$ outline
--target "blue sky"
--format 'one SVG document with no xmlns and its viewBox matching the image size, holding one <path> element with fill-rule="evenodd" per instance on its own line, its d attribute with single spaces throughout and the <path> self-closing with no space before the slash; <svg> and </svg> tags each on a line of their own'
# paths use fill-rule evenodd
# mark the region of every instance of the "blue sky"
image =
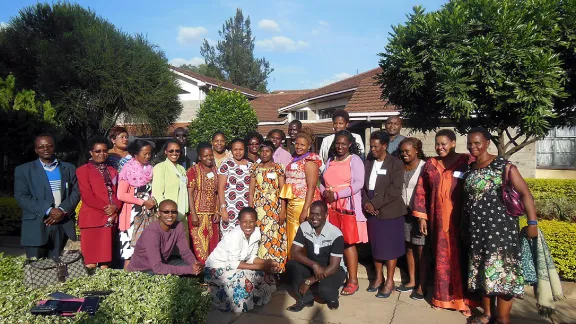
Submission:
<svg viewBox="0 0 576 324">
<path fill-rule="evenodd" d="M 241 8 L 245 16 L 250 16 L 253 34 L 256 39 L 255 57 L 266 57 L 275 71 L 270 75 L 268 87 L 271 90 L 315 88 L 378 66 L 378 53 L 384 49 L 392 25 L 403 23 L 414 5 L 423 5 L 427 11 L 437 10 L 446 0 L 438 0 L 322 1 L 310 0 L 306 1 L 274 0 L 265 1 L 223 0 L 173 0 L 77 0 L 79 4 L 90 8 L 122 30 L 131 33 L 141 33 L 165 52 L 169 60 L 174 64 L 189 63 L 197 64 L 203 62 L 199 49 L 203 38 L 215 43 L 219 38 L 218 33 L 224 21 L 235 14 L 236 8 Z M 0 1 L 0 23 L 8 22 L 22 7 L 38 2 L 31 0 Z"/>
</svg>

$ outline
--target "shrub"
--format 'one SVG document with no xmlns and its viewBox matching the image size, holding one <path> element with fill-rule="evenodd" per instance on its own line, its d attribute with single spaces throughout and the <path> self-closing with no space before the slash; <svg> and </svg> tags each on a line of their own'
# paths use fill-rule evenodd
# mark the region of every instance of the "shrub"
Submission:
<svg viewBox="0 0 576 324">
<path fill-rule="evenodd" d="M 556 220 L 539 220 L 539 229 L 542 231 L 551 251 L 552 256 L 558 272 L 561 277 L 565 280 L 576 281 L 576 246 L 575 242 L 576 234 L 576 223 L 569 223 Z M 520 217 L 520 226 L 521 228 L 527 225 L 526 217 Z"/>
<path fill-rule="evenodd" d="M 12 197 L 0 197 L 0 235 L 19 234 L 14 232 L 19 232 L 21 225 L 22 211 L 15 199 Z"/>
<path fill-rule="evenodd" d="M 87 323 L 205 323 L 211 306 L 211 299 L 208 293 L 200 286 L 196 278 L 182 278 L 175 276 L 153 276 L 143 273 L 135 273 L 112 269 L 98 270 L 93 276 L 75 279 L 65 283 L 39 289 L 31 289 L 24 286 L 22 280 L 23 275 L 22 266 L 25 258 L 19 257 L 3 257 L 0 253 L 0 283 L 3 287 L 3 291 L 0 297 L 0 317 L 3 323 L 72 323 L 76 322 Z M 49 293 L 59 291 L 80 297 L 83 292 L 89 290 L 112 290 L 113 293 L 101 301 L 100 308 L 95 316 L 90 316 L 85 313 L 78 313 L 75 318 L 45 317 L 31 315 L 29 310 L 38 300 L 47 299 Z"/>
<path fill-rule="evenodd" d="M 572 179 L 525 179 L 535 199 L 571 199 L 576 200 L 576 180 Z"/>
<path fill-rule="evenodd" d="M 576 224 L 576 199 L 557 198 L 559 199 L 535 199 L 535 204 L 537 216 L 540 219 L 548 219 L 546 220 L 554 219 L 562 221 L 575 222 Z"/>
</svg>

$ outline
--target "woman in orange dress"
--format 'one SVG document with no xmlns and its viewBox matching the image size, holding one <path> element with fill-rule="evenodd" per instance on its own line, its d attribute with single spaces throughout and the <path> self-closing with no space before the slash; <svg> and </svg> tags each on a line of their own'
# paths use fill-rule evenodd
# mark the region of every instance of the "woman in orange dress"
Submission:
<svg viewBox="0 0 576 324">
<path fill-rule="evenodd" d="M 320 192 L 317 186 L 319 175 L 319 170 L 322 163 L 320 156 L 318 154 L 310 152 L 312 146 L 314 142 L 314 133 L 310 128 L 305 127 L 296 134 L 294 141 L 295 150 L 294 157 L 285 169 L 286 181 L 279 196 L 287 201 L 286 213 L 287 215 L 286 228 L 286 234 L 288 257 L 289 259 L 291 246 L 297 231 L 301 223 L 305 222 L 308 216 L 310 206 L 312 202 L 321 199 Z"/>
<path fill-rule="evenodd" d="M 421 234 L 429 236 L 431 255 L 435 262 L 432 303 L 433 307 L 458 310 L 465 316 L 470 317 L 470 300 L 465 296 L 467 276 L 466 261 L 466 252 L 463 248 L 461 225 L 461 211 L 463 187 L 463 177 L 472 158 L 466 154 L 459 154 L 455 152 L 456 142 L 456 134 L 450 130 L 444 129 L 435 134 L 435 146 L 438 156 L 426 161 L 414 193 L 414 205 L 413 214 L 418 220 Z"/>
<path fill-rule="evenodd" d="M 207 142 L 200 142 L 197 148 L 198 158 L 199 162 L 190 168 L 187 172 L 190 216 L 188 217 L 189 229 L 191 240 L 191 248 L 199 262 L 205 263 L 209 255 L 216 247 L 219 241 L 219 224 L 218 226 L 219 215 L 217 212 L 217 174 L 214 162 L 213 150 L 211 144 Z"/>
<path fill-rule="evenodd" d="M 271 141 L 264 141 L 261 145 L 259 152 L 261 162 L 253 164 L 250 170 L 251 180 L 249 189 L 250 193 L 249 198 L 249 206 L 255 208 L 258 217 L 257 226 L 259 226 L 261 233 L 261 240 L 258 252 L 258 257 L 262 259 L 270 259 L 278 262 L 280 269 L 280 273 L 284 271 L 287 256 L 286 243 L 286 230 L 285 221 L 286 217 L 285 208 L 285 201 L 280 198 L 280 191 L 285 181 L 284 171 L 282 165 L 273 161 L 274 145 Z"/>
</svg>

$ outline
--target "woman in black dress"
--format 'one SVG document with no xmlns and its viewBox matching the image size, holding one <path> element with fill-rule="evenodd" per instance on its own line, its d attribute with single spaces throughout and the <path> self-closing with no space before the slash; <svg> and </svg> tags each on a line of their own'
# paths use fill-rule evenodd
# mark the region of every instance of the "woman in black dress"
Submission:
<svg viewBox="0 0 576 324">
<path fill-rule="evenodd" d="M 471 319 L 469 323 L 488 323 L 495 318 L 497 323 L 505 324 L 510 323 L 510 313 L 514 297 L 523 297 L 524 291 L 524 280 L 521 265 L 521 248 L 519 236 L 518 218 L 508 214 L 503 200 L 502 189 L 505 173 L 507 172 L 510 183 L 522 198 L 529 224 L 525 234 L 530 237 L 537 237 L 537 223 L 534 202 L 526 183 L 515 166 L 505 159 L 488 153 L 491 135 L 484 128 L 474 128 L 468 133 L 467 147 L 471 155 L 476 158 L 466 175 L 464 187 L 465 192 L 464 219 L 467 225 L 470 248 L 468 262 L 468 291 L 482 293 L 482 307 L 485 313 Z M 491 314 L 490 304 L 495 298 L 497 303 L 497 314 Z"/>
</svg>

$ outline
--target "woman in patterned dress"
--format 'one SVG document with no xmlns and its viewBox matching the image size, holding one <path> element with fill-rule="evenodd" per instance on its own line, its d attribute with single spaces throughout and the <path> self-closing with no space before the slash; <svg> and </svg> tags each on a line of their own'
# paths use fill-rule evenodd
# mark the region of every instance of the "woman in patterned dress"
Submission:
<svg viewBox="0 0 576 324">
<path fill-rule="evenodd" d="M 266 304 L 271 300 L 272 293 L 277 289 L 270 274 L 278 271 L 279 263 L 273 260 L 258 258 L 257 253 L 259 248 L 261 235 L 259 229 L 256 225 L 257 219 L 256 211 L 250 207 L 245 207 L 240 212 L 238 226 L 231 231 L 218 244 L 216 248 L 209 256 L 204 270 L 204 278 L 209 288 L 214 307 L 222 311 L 245 312 L 250 311 L 256 305 L 260 306 Z"/>
<path fill-rule="evenodd" d="M 435 264 L 434 272 L 432 302 L 433 307 L 458 310 L 466 317 L 471 316 L 470 301 L 466 295 L 466 280 L 467 276 L 465 268 L 466 252 L 462 243 L 461 212 L 463 185 L 463 177 L 471 158 L 468 154 L 456 154 L 456 136 L 454 132 L 445 128 L 436 133 L 435 146 L 438 156 L 427 160 L 417 184 L 414 194 L 413 215 L 418 218 L 420 231 L 424 236 L 429 235 L 430 252 Z"/>
<path fill-rule="evenodd" d="M 205 263 L 210 253 L 215 249 L 219 239 L 219 234 L 218 225 L 219 215 L 217 212 L 217 184 L 216 169 L 214 165 L 214 158 L 211 144 L 206 142 L 201 142 L 197 147 L 198 158 L 199 162 L 190 168 L 187 173 L 190 210 L 190 214 L 188 218 L 191 241 L 191 247 L 196 257 L 200 262 Z"/>
<path fill-rule="evenodd" d="M 121 248 L 121 258 L 125 260 L 125 267 L 127 266 L 134 250 L 131 243 L 134 226 L 134 219 L 136 215 L 151 209 L 157 204 L 151 195 L 151 185 L 153 169 L 150 163 L 152 148 L 150 142 L 138 139 L 129 145 L 128 150 L 134 158 L 128 161 L 124 166 L 119 174 L 119 182 L 117 195 L 119 200 L 124 203 L 119 219 L 120 240 Z"/>
<path fill-rule="evenodd" d="M 482 293 L 482 302 L 483 314 L 472 319 L 471 323 L 488 323 L 495 319 L 496 323 L 509 324 L 513 298 L 522 298 L 524 291 L 524 281 L 521 264 L 521 247 L 519 235 L 518 218 L 507 214 L 502 195 L 503 177 L 507 172 L 509 181 L 522 198 L 528 219 L 533 225 L 529 225 L 525 233 L 529 238 L 537 237 L 537 224 L 534 203 L 526 183 L 515 166 L 505 159 L 488 153 L 491 137 L 490 133 L 482 128 L 474 128 L 468 133 L 467 147 L 471 155 L 476 158 L 466 176 L 464 186 L 465 193 L 464 218 L 468 232 L 466 236 L 470 243 L 470 252 L 468 258 L 468 287 L 470 291 Z M 496 300 L 497 314 L 492 314 L 490 305 Z"/>
<path fill-rule="evenodd" d="M 274 145 L 271 141 L 264 141 L 261 146 L 259 153 L 261 162 L 253 164 L 250 170 L 251 177 L 250 188 L 249 205 L 257 210 L 258 218 L 257 225 L 260 229 L 262 237 L 258 253 L 258 257 L 264 259 L 271 259 L 279 263 L 280 269 L 280 273 L 284 271 L 287 254 L 286 243 L 286 231 L 285 222 L 286 218 L 285 207 L 285 200 L 279 198 L 280 191 L 285 181 L 284 171 L 282 165 L 273 161 Z"/>
<path fill-rule="evenodd" d="M 312 202 L 321 199 L 320 191 L 317 186 L 319 175 L 319 170 L 322 163 L 320 156 L 318 154 L 310 152 L 312 146 L 314 142 L 314 134 L 311 128 L 304 127 L 295 135 L 294 142 L 295 150 L 294 157 L 285 169 L 286 182 L 281 191 L 280 197 L 287 200 L 286 215 L 287 213 L 286 234 L 288 258 L 290 257 L 290 251 L 292 243 L 299 227 L 308 217 L 309 209 Z"/>
<path fill-rule="evenodd" d="M 252 165 L 252 163 L 245 159 L 245 145 L 243 139 L 237 138 L 232 140 L 230 145 L 233 157 L 224 160 L 218 169 L 218 193 L 220 205 L 219 210 L 221 216 L 220 223 L 220 233 L 222 238 L 236 227 L 238 220 L 238 212 L 243 208 L 248 206 L 250 178 L 249 170 Z"/>
</svg>

